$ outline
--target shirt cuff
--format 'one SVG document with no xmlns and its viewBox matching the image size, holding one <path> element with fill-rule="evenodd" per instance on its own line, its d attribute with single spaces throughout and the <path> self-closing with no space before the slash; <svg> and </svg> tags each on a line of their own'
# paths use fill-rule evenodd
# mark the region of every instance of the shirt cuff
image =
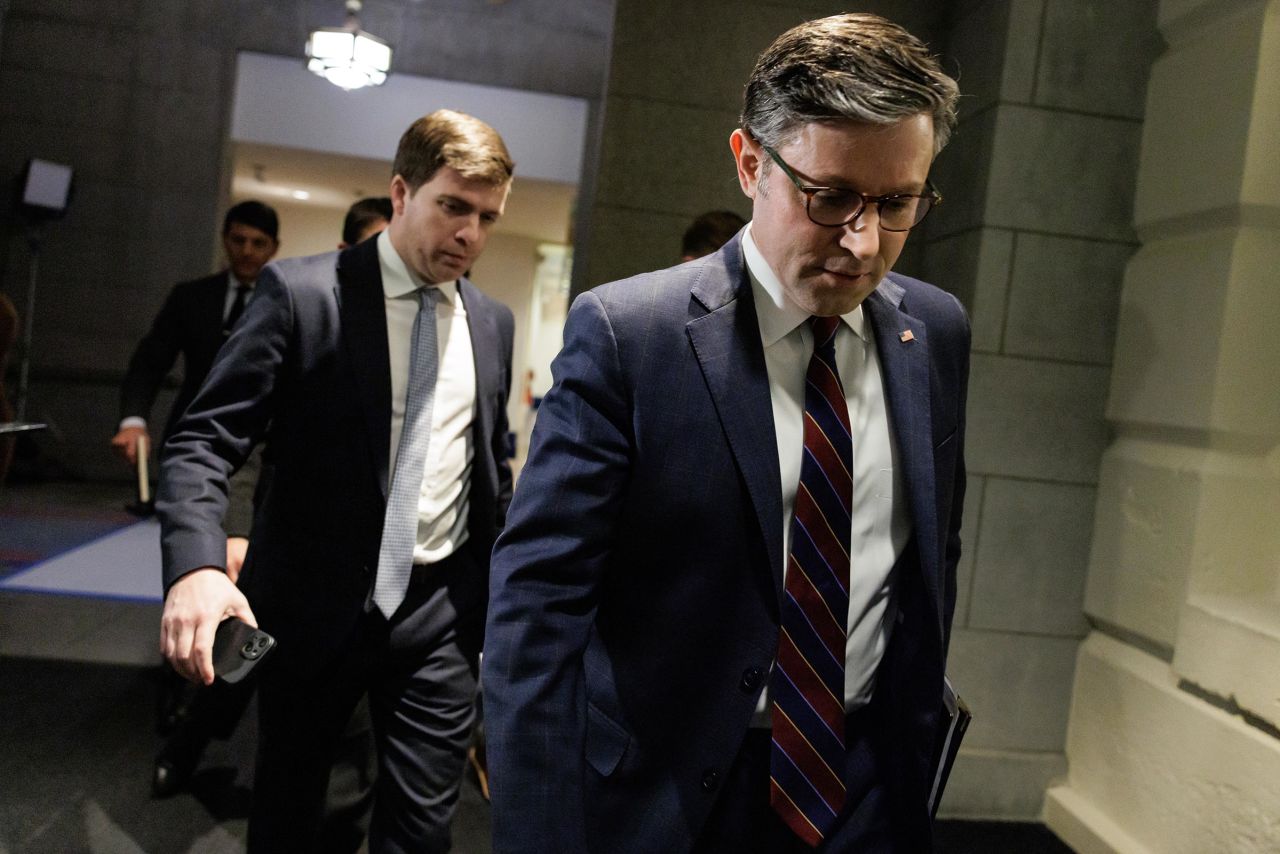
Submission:
<svg viewBox="0 0 1280 854">
<path fill-rule="evenodd" d="M 137 416 L 130 416 L 121 420 L 118 430 L 123 430 L 132 427 L 139 427 L 145 430 L 147 426 L 146 420 Z"/>
</svg>

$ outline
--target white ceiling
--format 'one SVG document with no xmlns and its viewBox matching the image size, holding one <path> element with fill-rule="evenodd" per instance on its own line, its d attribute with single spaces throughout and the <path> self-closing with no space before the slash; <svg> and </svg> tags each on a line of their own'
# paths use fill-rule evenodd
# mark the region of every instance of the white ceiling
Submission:
<svg viewBox="0 0 1280 854">
<path fill-rule="evenodd" d="M 233 163 L 232 195 L 236 198 L 259 198 L 269 203 L 282 201 L 329 210 L 345 211 L 350 204 L 361 197 L 387 195 L 392 162 L 246 142 L 237 142 L 232 145 Z M 505 213 L 495 228 L 495 232 L 528 237 L 546 242 L 567 243 L 570 239 L 570 226 L 577 190 L 575 185 L 520 177 L 517 163 L 517 174 Z M 293 194 L 297 191 L 308 192 L 309 198 L 300 201 Z"/>
</svg>

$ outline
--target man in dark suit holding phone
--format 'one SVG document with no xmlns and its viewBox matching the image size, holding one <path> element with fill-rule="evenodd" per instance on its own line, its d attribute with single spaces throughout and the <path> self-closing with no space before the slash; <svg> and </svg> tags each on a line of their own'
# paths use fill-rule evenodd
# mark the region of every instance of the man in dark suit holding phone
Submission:
<svg viewBox="0 0 1280 854">
<path fill-rule="evenodd" d="M 485 296 L 464 278 L 504 209 L 514 166 L 498 133 L 474 117 L 442 109 L 415 122 L 399 141 L 390 188 L 394 217 L 383 235 L 341 252 L 270 264 L 259 281 L 259 291 L 165 448 L 157 506 L 162 525 L 166 598 L 161 630 L 161 649 L 179 671 L 206 684 L 213 678 L 210 650 L 217 623 L 234 615 L 273 634 L 279 643 L 261 672 L 259 752 L 248 843 L 251 852 L 315 849 L 333 745 L 362 692 L 369 695 L 380 762 L 369 848 L 373 851 L 445 851 L 472 720 L 477 657 L 483 628 L 489 553 L 509 502 L 511 479 L 505 453 L 513 326 L 511 311 Z M 228 478 L 260 439 L 270 476 L 260 497 L 245 565 L 254 609 L 225 574 L 226 541 L 221 526 Z"/>
<path fill-rule="evenodd" d="M 358 850 L 367 835 L 371 815 L 376 762 L 367 697 L 360 700 L 339 741 L 327 791 L 322 852 L 349 852 Z M 171 797 L 186 786 L 210 740 L 229 738 L 237 726 L 257 686 L 251 680 L 240 685 L 216 684 L 202 688 L 190 704 L 187 715 L 166 740 L 157 757 L 152 774 L 152 793 L 158 797 Z M 261 449 L 255 451 L 231 480 L 224 529 L 228 535 L 226 571 L 232 582 L 239 579 L 253 523 L 253 498 L 261 470 Z M 357 200 L 348 208 L 343 221 L 339 249 L 347 249 L 384 231 L 394 214 L 389 197 L 370 197 Z M 262 658 L 246 659 L 239 654 L 240 643 L 226 643 L 224 668 L 218 666 L 218 642 L 214 642 L 214 667 L 228 684 L 231 680 L 222 670 L 231 669 L 242 675 Z M 231 629 L 232 619 L 222 622 L 218 636 Z M 246 577 L 241 589 L 251 589 L 250 580 Z"/>
<path fill-rule="evenodd" d="M 930 851 L 929 776 L 943 696 L 965 480 L 963 446 L 970 327 L 958 300 L 933 286 L 891 272 L 909 233 L 940 199 L 927 177 L 955 121 L 956 86 L 916 38 L 875 15 L 838 15 L 800 25 L 779 37 L 761 56 L 746 88 L 741 126 L 729 136 L 741 188 L 753 203 L 752 222 L 715 254 L 673 268 L 602 286 L 574 301 L 507 524 L 495 550 L 483 676 L 495 850 L 536 852 L 905 852 Z"/>
</svg>

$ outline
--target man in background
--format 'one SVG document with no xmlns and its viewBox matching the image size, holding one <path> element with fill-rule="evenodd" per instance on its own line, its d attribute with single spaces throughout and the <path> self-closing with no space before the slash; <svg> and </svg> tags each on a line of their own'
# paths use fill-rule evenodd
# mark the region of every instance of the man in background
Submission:
<svg viewBox="0 0 1280 854">
<path fill-rule="evenodd" d="M 119 427 L 109 444 L 132 467 L 137 467 L 140 440 L 146 457 L 150 454 L 154 436 L 149 423 L 152 407 L 165 379 L 180 355 L 183 363 L 183 379 L 159 437 L 162 443 L 205 379 L 216 355 L 251 298 L 260 271 L 279 250 L 279 219 L 273 207 L 252 199 L 232 206 L 223 217 L 222 244 L 228 268 L 212 275 L 180 283 L 172 288 L 149 330 L 133 352 L 121 387 Z M 187 714 L 192 692 L 166 667 L 162 667 L 158 680 L 157 727 L 163 734 L 172 731 Z M 149 503 L 138 505 L 137 512 L 150 513 Z"/>
<path fill-rule="evenodd" d="M 367 197 L 359 200 L 352 204 L 345 215 L 342 232 L 342 241 L 338 244 L 338 249 L 345 249 L 381 232 L 389 223 L 393 213 L 392 203 L 390 197 Z"/>
<path fill-rule="evenodd" d="M 747 222 L 734 212 L 725 210 L 718 210 L 704 213 L 695 218 L 682 235 L 681 260 L 687 261 L 706 256 L 716 251 L 733 237 Z"/>
<path fill-rule="evenodd" d="M 208 685 L 214 678 L 210 647 L 219 621 L 235 615 L 279 640 L 259 679 L 259 747 L 248 839 L 250 852 L 316 849 L 332 752 L 361 695 L 368 694 L 379 758 L 370 851 L 446 852 L 472 722 L 490 550 L 504 520 L 512 483 L 504 442 L 514 324 L 510 310 L 484 295 L 462 276 L 485 248 L 490 231 L 504 210 L 514 165 L 498 133 L 474 117 L 442 109 L 414 122 L 400 139 L 390 185 L 394 216 L 384 233 L 344 251 L 274 263 L 263 272 L 259 293 L 216 361 L 206 382 L 165 445 L 157 507 L 162 526 L 165 597 L 160 646 L 178 672 Z M 260 491 L 244 570 L 253 606 L 226 575 L 226 479 L 262 439 L 266 488 Z"/>
<path fill-rule="evenodd" d="M 163 441 L 206 377 L 215 356 L 251 298 L 261 269 L 279 252 L 279 221 L 274 209 L 263 203 L 251 200 L 236 204 L 225 213 L 221 240 L 228 265 L 225 270 L 203 278 L 181 283 L 173 288 L 144 338 L 140 341 L 128 365 L 121 391 L 121 419 L 117 433 L 111 439 L 111 447 L 131 465 L 135 465 L 139 437 L 146 439 L 146 447 L 151 448 L 152 432 L 149 425 L 152 407 L 163 382 L 180 354 L 183 359 L 183 380 L 160 436 Z"/>
</svg>

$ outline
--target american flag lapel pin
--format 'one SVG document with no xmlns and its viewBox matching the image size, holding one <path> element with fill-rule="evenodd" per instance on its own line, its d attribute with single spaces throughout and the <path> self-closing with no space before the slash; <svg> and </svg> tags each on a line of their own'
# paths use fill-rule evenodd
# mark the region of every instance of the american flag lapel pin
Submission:
<svg viewBox="0 0 1280 854">
<path fill-rule="evenodd" d="M 914 340 L 913 332 L 909 329 L 908 329 L 901 332 L 899 336 L 901 342 L 905 343 Z"/>
</svg>

